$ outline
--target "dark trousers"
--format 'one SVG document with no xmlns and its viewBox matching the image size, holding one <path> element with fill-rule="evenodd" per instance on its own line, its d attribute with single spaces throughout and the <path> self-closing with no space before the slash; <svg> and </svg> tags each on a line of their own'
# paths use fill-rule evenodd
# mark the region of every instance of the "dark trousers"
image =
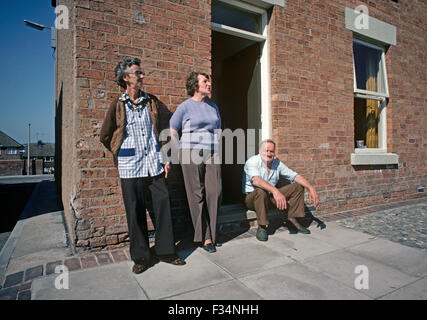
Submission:
<svg viewBox="0 0 427 320">
<path fill-rule="evenodd" d="M 154 177 L 120 179 L 127 220 L 130 244 L 130 254 L 133 261 L 141 260 L 150 261 L 151 255 L 149 245 L 147 221 L 146 211 L 147 205 L 145 200 L 147 193 L 151 193 L 152 205 L 154 215 L 155 239 L 155 250 L 157 255 L 171 254 L 175 253 L 173 231 L 168 189 L 164 177 L 164 173 Z"/>
</svg>

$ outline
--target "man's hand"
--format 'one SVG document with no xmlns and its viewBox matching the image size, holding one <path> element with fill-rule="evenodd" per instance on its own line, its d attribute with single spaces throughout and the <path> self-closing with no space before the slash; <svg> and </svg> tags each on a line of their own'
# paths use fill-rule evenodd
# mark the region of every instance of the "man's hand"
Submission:
<svg viewBox="0 0 427 320">
<path fill-rule="evenodd" d="M 286 198 L 277 188 L 276 190 L 272 192 L 272 194 L 276 203 L 276 207 L 280 210 L 286 210 L 287 208 Z"/>
<path fill-rule="evenodd" d="M 314 207 L 317 207 L 319 203 L 319 198 L 317 193 L 315 189 L 305 178 L 300 175 L 297 175 L 295 179 L 295 182 L 299 183 L 301 185 L 309 191 L 309 202 L 312 203 L 313 203 Z"/>
<path fill-rule="evenodd" d="M 167 162 L 164 167 L 165 175 L 165 179 L 167 179 L 169 171 L 171 170 L 170 162 Z"/>
<path fill-rule="evenodd" d="M 314 188 L 310 188 L 309 191 L 309 203 L 313 203 L 315 208 L 318 206 L 319 202 L 319 198 L 317 193 Z"/>
</svg>

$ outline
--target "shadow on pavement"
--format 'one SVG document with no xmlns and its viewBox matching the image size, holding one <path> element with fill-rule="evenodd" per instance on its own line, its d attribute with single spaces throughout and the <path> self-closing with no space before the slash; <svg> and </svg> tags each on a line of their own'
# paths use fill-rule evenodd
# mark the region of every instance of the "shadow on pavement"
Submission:
<svg viewBox="0 0 427 320">
<path fill-rule="evenodd" d="M 16 224 L 28 201 L 37 183 L 20 183 L 18 184 L 0 184 L 0 201 L 2 208 L 1 207 L 0 224 L 0 233 L 11 232 Z"/>
<path fill-rule="evenodd" d="M 63 210 L 62 202 L 57 194 L 56 185 L 55 181 L 46 180 L 39 183 L 35 188 L 24 210 L 19 218 L 21 220 L 33 217 L 52 212 L 59 211 Z"/>
</svg>

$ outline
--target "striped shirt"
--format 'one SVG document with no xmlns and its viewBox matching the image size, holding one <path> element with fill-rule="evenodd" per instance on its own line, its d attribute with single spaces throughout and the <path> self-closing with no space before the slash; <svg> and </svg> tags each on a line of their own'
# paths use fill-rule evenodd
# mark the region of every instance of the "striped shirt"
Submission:
<svg viewBox="0 0 427 320">
<path fill-rule="evenodd" d="M 120 178 L 136 178 L 152 176 L 156 176 L 160 174 L 164 171 L 162 166 L 163 158 L 152 125 L 150 114 L 147 105 L 148 95 L 141 91 L 140 98 L 133 104 L 126 91 L 118 100 L 124 101 L 126 113 L 126 124 L 125 137 L 122 143 L 121 148 L 118 154 L 118 169 Z"/>
</svg>

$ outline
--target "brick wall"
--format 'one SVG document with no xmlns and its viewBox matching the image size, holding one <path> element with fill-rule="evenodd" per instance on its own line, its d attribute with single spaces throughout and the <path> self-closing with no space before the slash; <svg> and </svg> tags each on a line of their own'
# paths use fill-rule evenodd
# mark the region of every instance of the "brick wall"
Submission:
<svg viewBox="0 0 427 320">
<path fill-rule="evenodd" d="M 14 159 L 12 160 L 0 160 L 0 176 L 19 175 L 27 174 L 27 159 Z M 39 175 L 43 174 L 43 159 L 36 159 L 31 161 L 30 174 L 33 175 Z"/>
<path fill-rule="evenodd" d="M 417 197 L 416 186 L 426 184 L 425 163 L 425 84 L 423 57 L 425 50 L 424 22 L 422 14 L 427 11 L 426 4 L 420 1 L 403 1 L 397 4 L 387 0 L 365 1 L 286 1 L 286 8 L 273 7 L 269 24 L 273 137 L 278 143 L 278 156 L 288 165 L 311 180 L 319 192 L 322 203 L 318 212 L 324 213 L 385 202 Z M 144 83 L 146 91 L 156 95 L 171 112 L 186 98 L 185 77 L 190 70 L 199 70 L 211 73 L 210 1 L 182 0 L 120 0 L 60 0 L 57 4 L 66 4 L 70 10 L 70 30 L 58 30 L 57 79 L 57 138 L 57 153 L 58 165 L 55 172 L 60 183 L 66 219 L 71 238 L 77 249 L 110 249 L 127 245 L 127 226 L 117 171 L 113 165 L 112 157 L 99 142 L 99 131 L 110 101 L 120 93 L 119 87 L 113 82 L 115 65 L 121 59 L 135 56 L 142 59 L 142 67 L 146 72 Z M 353 151 L 353 101 L 352 32 L 344 27 L 344 7 L 354 8 L 364 2 L 369 8 L 370 15 L 397 27 L 397 45 L 390 48 L 386 55 L 390 97 L 387 116 L 388 151 L 399 154 L 399 167 L 391 169 L 380 167 L 353 167 L 350 163 L 350 155 Z M 188 219 L 188 211 L 179 167 L 175 167 L 168 181 L 170 191 L 175 225 L 183 225 Z"/>
<path fill-rule="evenodd" d="M 418 196 L 415 187 L 426 184 L 426 149 L 425 132 L 426 80 L 421 73 L 424 68 L 423 54 L 426 50 L 423 14 L 427 8 L 426 3 L 419 1 L 379 1 L 288 1 L 285 9 L 274 7 L 270 24 L 271 49 L 273 137 L 278 141 L 279 157 L 291 167 L 311 180 L 319 192 L 322 204 L 319 209 L 320 213 L 347 209 Z M 387 150 L 399 154 L 399 168 L 387 168 L 383 166 L 350 166 L 350 156 L 354 148 L 352 43 L 354 34 L 345 28 L 344 7 L 354 8 L 363 3 L 369 8 L 369 15 L 397 27 L 397 46 L 391 46 L 386 53 L 386 59 L 390 97 L 387 114 Z"/>
<path fill-rule="evenodd" d="M 0 160 L 0 176 L 21 175 L 22 175 L 24 170 L 26 171 L 26 167 L 24 167 L 25 162 L 26 161 L 18 159 L 14 159 L 16 160 Z"/>
<path fill-rule="evenodd" d="M 142 67 L 146 73 L 144 80 L 144 90 L 157 96 L 167 109 L 173 112 L 179 103 L 186 99 L 185 78 L 189 72 L 195 69 L 210 73 L 210 1 L 185 0 L 171 1 L 117 1 L 113 0 L 97 1 L 63 1 L 72 8 L 72 31 L 75 49 L 73 69 L 67 68 L 69 72 L 74 72 L 74 92 L 68 93 L 76 99 L 68 98 L 68 103 L 73 104 L 74 114 L 64 115 L 58 124 L 62 129 L 62 163 L 68 163 L 73 159 L 72 167 L 62 165 L 62 182 L 64 207 L 72 239 L 77 248 L 113 248 L 125 245 L 127 238 L 127 227 L 117 170 L 113 167 L 112 155 L 99 143 L 99 131 L 107 109 L 111 100 L 118 96 L 120 89 L 114 82 L 114 68 L 119 60 L 129 57 L 138 57 L 142 59 Z M 176 166 L 167 181 L 172 195 L 173 221 L 179 225 L 188 220 L 188 214 L 181 174 Z M 63 123 L 71 119 L 71 123 L 65 127 Z M 66 31 L 60 31 L 62 37 L 66 37 Z M 60 93 L 57 87 L 57 99 Z M 57 35 L 60 42 L 61 35 Z"/>
</svg>

